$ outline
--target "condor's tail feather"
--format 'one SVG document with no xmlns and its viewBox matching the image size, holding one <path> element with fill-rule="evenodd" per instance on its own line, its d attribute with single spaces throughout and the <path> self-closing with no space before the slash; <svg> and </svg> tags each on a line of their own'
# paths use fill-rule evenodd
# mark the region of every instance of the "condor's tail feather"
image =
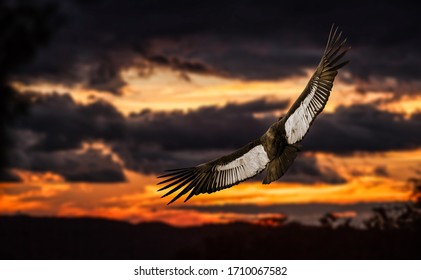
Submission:
<svg viewBox="0 0 421 280">
<path fill-rule="evenodd" d="M 262 184 L 269 184 L 272 182 L 277 180 L 285 174 L 285 173 L 292 164 L 295 159 L 298 155 L 299 149 L 297 145 L 287 145 L 284 149 L 281 155 L 270 161 L 266 169 L 266 174 Z"/>
</svg>

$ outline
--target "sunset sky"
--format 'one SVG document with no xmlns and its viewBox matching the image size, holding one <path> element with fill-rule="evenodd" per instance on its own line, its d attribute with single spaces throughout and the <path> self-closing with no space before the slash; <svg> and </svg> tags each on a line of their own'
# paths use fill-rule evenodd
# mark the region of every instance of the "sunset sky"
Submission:
<svg viewBox="0 0 421 280">
<path fill-rule="evenodd" d="M 277 1 L 153 1 L 90 1 L 84 4 L 74 1 L 34 1 L 34 11 L 54 7 L 42 26 L 52 33 L 47 43 L 38 47 L 28 62 L 9 74 L 7 84 L 30 101 L 28 112 L 6 122 L 13 144 L 8 149 L 8 164 L 0 177 L 0 215 L 21 213 L 39 216 L 91 216 L 125 220 L 130 222 L 159 221 L 181 226 L 257 219 L 286 215 L 292 220 L 310 222 L 331 211 L 350 216 L 365 216 L 374 204 L 407 201 L 410 195 L 408 179 L 421 176 L 421 33 L 415 21 L 418 11 L 398 2 L 379 5 L 363 1 L 341 4 L 336 1 L 308 4 Z M 288 109 L 304 88 L 320 60 L 332 22 L 339 25 L 352 48 L 348 55 L 351 62 L 339 72 L 329 101 L 324 111 L 316 120 L 302 144 L 302 152 L 284 177 L 269 185 L 261 185 L 261 176 L 215 194 L 196 196 L 187 203 L 177 202 L 167 207 L 170 198 L 159 198 L 156 176 L 167 169 L 194 166 L 230 152 L 257 138 Z M 25 13 L 19 13 L 20 6 L 8 1 L 5 7 L 32 28 L 37 22 Z"/>
</svg>

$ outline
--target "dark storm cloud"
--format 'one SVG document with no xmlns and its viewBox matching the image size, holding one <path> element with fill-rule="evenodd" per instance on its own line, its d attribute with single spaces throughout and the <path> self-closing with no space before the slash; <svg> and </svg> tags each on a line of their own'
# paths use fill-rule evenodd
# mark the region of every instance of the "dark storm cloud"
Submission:
<svg viewBox="0 0 421 280">
<path fill-rule="evenodd" d="M 264 133 L 270 123 L 275 118 L 255 118 L 252 113 L 262 113 L 285 109 L 288 105 L 289 101 L 281 101 L 260 99 L 241 104 L 229 103 L 223 107 L 207 106 L 185 112 L 180 111 L 164 112 L 154 112 L 146 110 L 131 114 L 126 118 L 114 107 L 105 101 L 99 100 L 86 105 L 76 103 L 68 94 L 60 95 L 54 93 L 46 96 L 35 95 L 31 104 L 28 116 L 20 119 L 14 127 L 29 130 L 40 135 L 38 142 L 31 148 L 41 150 L 61 150 L 78 148 L 82 142 L 90 140 L 104 140 L 108 142 L 126 140 L 148 145 L 157 144 L 165 149 L 183 150 L 218 149 L 230 148 L 245 144 L 244 141 L 251 141 Z"/>
<path fill-rule="evenodd" d="M 144 112 L 130 117 L 134 121 L 130 134 L 132 138 L 140 140 L 120 142 L 114 147 L 141 170 L 151 172 L 159 170 L 192 165 L 207 161 L 232 151 L 264 133 L 275 118 L 259 119 L 253 118 L 250 112 L 259 110 L 257 105 L 260 101 L 246 104 L 241 106 L 232 104 L 222 108 L 211 107 L 203 108 L 185 114 L 176 112 L 172 113 L 162 113 Z M 337 153 L 372 152 L 381 152 L 393 150 L 415 149 L 421 147 L 421 114 L 417 113 L 409 117 L 396 113 L 379 110 L 372 106 L 362 105 L 357 105 L 349 107 L 339 107 L 335 113 L 325 113 L 321 115 L 311 128 L 303 143 L 303 151 L 317 151 Z M 341 183 L 345 180 L 330 168 L 321 169 L 316 163 L 316 159 L 300 157 L 290 170 L 284 179 L 293 182 L 313 182 Z M 387 176 L 387 170 L 380 166 L 374 172 L 378 175 Z M 203 151 L 215 150 L 215 153 L 203 154 Z"/>
<path fill-rule="evenodd" d="M 414 113 L 410 117 L 406 117 L 400 114 L 381 110 L 369 105 L 356 105 L 348 107 L 338 107 L 335 113 L 326 113 L 319 116 L 317 120 L 313 125 L 303 143 L 305 150 L 321 151 L 339 153 L 350 153 L 358 151 L 371 152 L 381 152 L 391 150 L 402 150 L 419 148 L 421 145 L 421 113 Z"/>
<path fill-rule="evenodd" d="M 121 166 L 117 163 L 113 162 L 110 156 L 102 155 L 99 151 L 93 150 L 89 150 L 82 153 L 74 153 L 70 152 L 41 154 L 36 153 L 31 156 L 32 165 L 30 169 L 37 171 L 51 171 L 60 174 L 68 181 L 73 182 L 77 182 L 81 181 L 86 182 L 121 182 L 126 180 L 126 179 Z"/>
<path fill-rule="evenodd" d="M 108 140 L 119 139 L 123 137 L 125 121 L 123 115 L 119 112 L 109 103 L 99 100 L 85 106 L 78 104 L 68 95 L 51 94 L 47 96 L 35 95 L 31 104 L 28 116 L 18 120 L 15 126 L 20 129 L 26 129 L 41 135 L 39 141 L 31 148 L 45 151 L 52 150 L 74 149 L 79 147 L 83 141 L 87 141 L 91 139 L 106 139 Z"/>
<path fill-rule="evenodd" d="M 361 83 L 360 89 L 364 91 L 364 82 L 373 77 L 381 80 L 386 77 L 394 77 L 419 89 L 415 81 L 419 80 L 418 70 L 421 66 L 420 33 L 417 22 L 417 9 L 401 2 L 380 3 L 363 1 L 348 3 L 325 1 L 322 6 L 313 1 L 305 3 L 270 1 L 199 1 L 126 1 L 91 1 L 86 3 L 69 1 L 57 1 L 61 14 L 67 20 L 49 47 L 40 52 L 33 64 L 22 72 L 19 79 L 28 80 L 35 78 L 70 84 L 81 83 L 88 87 L 118 93 L 125 83 L 120 75 L 120 71 L 129 67 L 143 68 L 158 65 L 166 65 L 178 71 L 186 78 L 190 72 L 218 75 L 227 75 L 249 79 L 275 79 L 303 74 L 303 68 L 315 68 L 325 44 L 330 26 L 334 22 L 341 25 L 353 48 L 349 56 L 353 62 L 346 69 L 352 72 L 352 82 Z M 392 89 L 399 91 L 400 85 Z M 397 92 L 398 96 L 406 93 Z"/>
<path fill-rule="evenodd" d="M 131 114 L 127 120 L 127 137 L 122 141 L 116 141 L 112 142 L 113 149 L 123 158 L 128 167 L 148 173 L 160 172 L 164 169 L 178 168 L 182 165 L 195 165 L 223 155 L 236 149 L 259 137 L 265 132 L 270 124 L 276 118 L 257 118 L 252 115 L 256 113 L 269 113 L 274 110 L 283 110 L 288 105 L 288 101 L 270 101 L 261 99 L 241 104 L 229 103 L 223 107 L 207 106 L 185 112 L 178 111 L 168 112 L 154 112 L 147 110 Z"/>
<path fill-rule="evenodd" d="M 6 126 L 15 120 L 15 118 L 24 112 L 26 108 L 25 104 L 10 86 L 9 83 L 10 76 L 18 71 L 35 55 L 37 50 L 48 42 L 59 21 L 56 12 L 55 5 L 42 5 L 36 8 L 22 4 L 21 1 L 0 1 L 0 177 L 2 181 L 19 181 L 19 178 L 14 175 L 4 168 L 9 165 L 9 151 L 13 145 L 13 140 L 9 135 L 9 131 Z"/>
<path fill-rule="evenodd" d="M 61 20 L 57 13 L 57 5 L 50 3 L 42 3 L 34 6 L 27 3 L 22 3 L 25 1 L 0 1 L 0 52 L 0 81 L 21 69 L 23 64 L 27 63 L 36 53 L 39 48 L 45 46 L 54 32 L 56 27 L 60 25 Z"/>
<path fill-rule="evenodd" d="M 68 95 L 51 94 L 46 96 L 34 96 L 27 116 L 22 118 L 12 126 L 13 136 L 16 140 L 16 147 L 12 152 L 14 160 L 11 168 L 25 168 L 38 171 L 53 170 L 71 180 L 79 180 L 78 174 L 82 172 L 84 178 L 91 181 L 102 177 L 104 181 L 122 179 L 121 166 L 98 154 L 80 155 L 76 153 L 83 143 L 101 141 L 109 147 L 124 161 L 126 167 L 144 173 L 158 173 L 165 169 L 196 165 L 231 152 L 262 135 L 276 118 L 272 111 L 285 109 L 288 102 L 262 99 L 240 104 L 229 103 L 222 107 L 208 106 L 188 111 L 156 112 L 144 110 L 125 117 L 110 104 L 104 101 L 96 101 L 85 105 L 77 103 Z M 379 152 L 391 150 L 413 149 L 421 147 L 421 113 L 416 113 L 408 117 L 395 113 L 380 110 L 368 105 L 357 105 L 348 107 L 340 107 L 333 113 L 325 113 L 320 115 L 303 142 L 303 152 L 316 151 L 339 153 L 368 152 Z M 320 166 L 314 157 L 301 155 L 283 179 L 287 181 L 304 183 L 321 182 L 336 184 L 342 183 L 345 179 L 329 168 Z M 374 173 L 387 175 L 387 171 L 379 167 Z M 102 170 L 109 170 L 112 178 L 108 178 Z M 264 113 L 265 118 L 257 117 L 255 113 Z M 81 168 L 75 168 L 72 164 L 81 163 Z M 93 179 L 88 177 L 90 173 L 95 174 Z M 90 172 L 83 173 L 84 168 Z"/>
<path fill-rule="evenodd" d="M 61 174 L 69 181 L 116 181 L 125 179 L 120 166 L 108 158 L 95 152 L 85 153 L 78 152 L 84 142 L 102 141 L 122 158 L 128 168 L 148 173 L 160 171 L 170 166 L 182 164 L 196 164 L 202 160 L 211 158 L 231 149 L 237 148 L 258 137 L 266 130 L 271 120 L 267 118 L 255 118 L 252 113 L 263 113 L 286 108 L 288 101 L 277 101 L 257 100 L 242 104 L 230 103 L 223 107 L 210 106 L 201 108 L 184 113 L 180 111 L 168 112 L 153 112 L 145 110 L 125 118 L 110 104 L 101 100 L 85 105 L 77 103 L 68 95 L 53 94 L 44 96 L 33 94 L 29 111 L 27 116 L 20 118 L 11 128 L 17 147 L 11 151 L 11 167 L 39 171 L 52 171 Z"/>
<path fill-rule="evenodd" d="M 308 184 L 320 183 L 337 184 L 345 183 L 346 181 L 341 175 L 331 168 L 327 167 L 322 168 L 319 166 L 316 158 L 309 156 L 305 156 L 301 155 L 301 156 L 297 158 L 288 170 L 286 174 L 279 181 L 286 182 L 292 182 Z"/>
<path fill-rule="evenodd" d="M 264 119 L 254 118 L 252 112 L 257 112 L 280 108 L 280 105 L 270 105 L 261 100 L 244 104 L 229 104 L 222 108 L 212 107 L 205 107 L 185 113 L 177 112 L 168 113 L 145 111 L 138 114 L 132 114 L 128 119 L 127 132 L 128 138 L 123 141 L 116 141 L 112 143 L 113 148 L 124 160 L 129 167 L 143 172 L 154 173 L 166 169 L 195 165 L 226 154 L 242 146 L 246 143 L 260 136 L 276 118 L 274 116 Z M 396 113 L 382 111 L 370 106 L 341 107 L 334 113 L 322 114 L 312 127 L 309 134 L 303 142 L 303 151 L 318 151 L 338 153 L 371 152 L 379 152 L 393 150 L 413 149 L 421 146 L 421 114 L 415 114 L 408 118 Z M 314 182 L 343 183 L 345 179 L 329 168 L 321 168 L 314 158 L 301 156 L 291 168 L 285 177 L 285 181 L 308 183 Z M 387 171 L 379 167 L 375 172 L 380 175 L 387 176 Z"/>
<path fill-rule="evenodd" d="M 273 118 L 255 118 L 252 113 L 264 112 L 268 112 L 278 109 L 285 109 L 288 103 L 287 101 L 275 101 L 257 100 L 251 102 L 240 104 L 230 103 L 223 107 L 209 106 L 202 107 L 196 110 L 191 110 L 186 113 L 180 111 L 166 112 L 154 112 L 147 110 L 131 114 L 128 120 L 128 129 L 133 139 L 141 139 L 142 143 L 152 144 L 159 143 L 159 145 L 168 150 L 180 150 L 187 149 L 192 150 L 215 149 L 221 149 L 237 147 L 241 146 L 255 139 L 265 132 Z"/>
<path fill-rule="evenodd" d="M 277 119 L 273 116 L 261 119 L 253 116 L 254 112 L 268 111 L 283 108 L 283 102 L 276 103 L 260 100 L 242 104 L 229 104 L 224 107 L 220 108 L 214 106 L 204 107 L 184 113 L 180 112 L 159 112 L 143 111 L 137 114 L 133 114 L 129 117 L 128 134 L 138 143 L 158 146 L 164 150 L 184 151 L 182 150 L 196 151 L 239 148 L 247 142 L 257 138 L 266 131 L 270 124 Z M 368 152 L 381 152 L 391 150 L 415 149 L 421 147 L 421 113 L 414 113 L 409 117 L 396 113 L 381 110 L 369 105 L 356 105 L 348 107 L 340 107 L 333 113 L 325 113 L 319 116 L 302 143 L 304 151 L 319 151 L 339 153 Z"/>
<path fill-rule="evenodd" d="M 182 76 L 181 77 L 189 81 L 190 79 L 187 73 L 192 73 L 206 75 L 217 75 L 222 76 L 223 74 L 222 72 L 218 72 L 207 65 L 201 62 L 197 61 L 184 61 L 177 57 L 168 57 L 161 55 L 155 55 L 151 56 L 147 56 L 146 59 L 154 64 L 158 66 L 163 66 L 168 67 L 176 71 L 179 71 Z"/>
<path fill-rule="evenodd" d="M 12 157 L 11 161 L 11 165 L 16 168 L 38 172 L 51 172 L 56 173 L 64 177 L 66 181 L 71 182 L 121 182 L 126 180 L 123 170 L 121 165 L 113 161 L 110 155 L 103 155 L 100 151 L 93 149 L 89 149 L 85 151 L 66 150 L 66 151 L 50 151 L 42 152 L 29 149 L 16 149 L 11 152 Z"/>
<path fill-rule="evenodd" d="M 22 180 L 17 175 L 10 171 L 3 169 L 5 170 L 0 170 L 0 182 L 19 182 Z"/>
<path fill-rule="evenodd" d="M 97 101 L 85 106 L 78 104 L 68 95 L 52 94 L 48 96 L 42 96 L 33 94 L 28 113 L 17 120 L 13 125 L 9 125 L 10 137 L 14 139 L 14 147 L 9 150 L 9 167 L 42 172 L 50 171 L 60 174 L 68 181 L 107 182 L 117 182 L 126 180 L 121 166 L 112 160 L 109 155 L 104 155 L 100 151 L 89 149 L 81 152 L 82 143 L 88 142 L 92 139 L 120 139 L 124 129 L 124 117 L 112 106 L 105 102 Z"/>
</svg>

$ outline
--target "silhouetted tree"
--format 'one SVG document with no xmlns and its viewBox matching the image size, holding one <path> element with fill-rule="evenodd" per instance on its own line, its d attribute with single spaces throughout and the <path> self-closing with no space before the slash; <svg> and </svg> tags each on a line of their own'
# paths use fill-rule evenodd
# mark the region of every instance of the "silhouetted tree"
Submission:
<svg viewBox="0 0 421 280">
<path fill-rule="evenodd" d="M 332 228 L 330 229 L 337 228 L 347 228 L 351 227 L 352 218 L 350 217 L 340 217 L 334 213 L 326 213 L 324 216 L 319 219 L 319 221 L 324 228 Z"/>
<path fill-rule="evenodd" d="M 329 228 L 333 228 L 333 224 L 336 220 L 336 217 L 331 213 L 326 213 L 324 216 L 319 219 L 320 224 L 321 222 L 322 227 Z"/>
<path fill-rule="evenodd" d="M 412 186 L 412 192 L 411 197 L 414 203 L 414 207 L 418 208 L 416 209 L 421 209 L 421 179 L 419 178 L 411 178 L 409 181 Z"/>
<path fill-rule="evenodd" d="M 377 207 L 373 209 L 374 216 L 364 221 L 365 226 L 369 229 L 390 230 L 406 229 L 407 230 L 421 230 L 421 179 L 413 178 L 407 182 L 412 190 L 411 199 L 413 201 L 403 204 L 405 205 L 397 205 L 390 207 Z"/>
</svg>

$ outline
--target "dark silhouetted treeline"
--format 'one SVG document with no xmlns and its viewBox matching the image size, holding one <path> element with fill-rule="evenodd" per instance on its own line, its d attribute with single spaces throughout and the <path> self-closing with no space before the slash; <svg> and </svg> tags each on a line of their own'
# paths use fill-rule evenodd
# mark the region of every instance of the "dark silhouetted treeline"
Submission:
<svg viewBox="0 0 421 280">
<path fill-rule="evenodd" d="M 329 228 L 304 226 L 296 223 L 292 223 L 277 227 L 263 226 L 241 223 L 235 223 L 223 225 L 209 225 L 194 227 L 178 228 L 159 223 L 143 223 L 135 225 L 124 222 L 89 218 L 38 218 L 23 216 L 2 216 L 0 220 L 0 259 L 7 259 L 417 259 L 421 258 L 419 230 L 402 230 L 358 229 L 350 227 Z"/>
</svg>

